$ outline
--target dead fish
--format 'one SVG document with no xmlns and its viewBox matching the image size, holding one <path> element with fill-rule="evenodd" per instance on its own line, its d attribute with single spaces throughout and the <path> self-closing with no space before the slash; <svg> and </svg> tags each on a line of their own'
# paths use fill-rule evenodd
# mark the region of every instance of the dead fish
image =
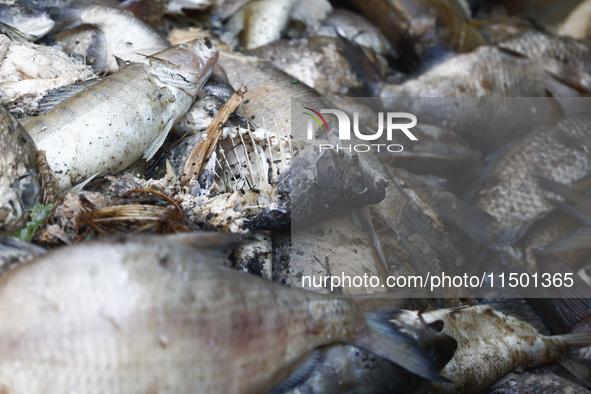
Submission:
<svg viewBox="0 0 591 394">
<path fill-rule="evenodd" d="M 397 365 L 392 363 L 369 352 L 349 345 L 336 345 L 321 350 L 322 361 L 305 381 L 297 385 L 289 394 L 328 394 L 351 393 L 359 394 L 414 393 L 423 393 L 428 385 L 428 381 L 410 373 Z M 429 341 L 420 340 L 418 341 L 426 350 L 432 346 Z M 445 362 L 442 358 L 441 362 Z"/>
<path fill-rule="evenodd" d="M 591 332 L 551 336 L 541 335 L 530 325 L 513 316 L 494 310 L 489 304 L 463 308 L 443 309 L 421 313 L 420 317 L 429 325 L 434 321 L 443 321 L 443 331 L 458 341 L 458 348 L 451 361 L 444 367 L 442 374 L 453 381 L 448 383 L 433 383 L 429 388 L 429 393 L 465 393 L 480 392 L 487 389 L 495 382 L 516 368 L 537 366 L 554 362 L 567 362 L 569 350 L 591 345 Z"/>
<path fill-rule="evenodd" d="M 131 63 L 118 72 L 75 95 L 48 111 L 28 121 L 25 127 L 36 142 L 38 148 L 46 151 L 48 164 L 56 176 L 60 191 L 97 174 L 118 173 L 142 157 L 150 159 L 162 144 L 173 125 L 186 113 L 200 89 L 209 76 L 218 57 L 218 50 L 196 40 L 169 49 L 138 62 Z"/>
<path fill-rule="evenodd" d="M 65 40 L 64 47 L 71 47 L 71 41 L 75 41 L 81 34 L 93 41 L 85 53 L 90 57 L 95 58 L 95 66 L 106 64 L 106 68 L 99 71 L 114 72 L 120 69 L 115 56 L 127 62 L 141 60 L 147 56 L 164 50 L 169 47 L 168 43 L 150 26 L 138 18 L 130 11 L 98 5 L 93 5 L 81 9 L 71 8 L 72 15 L 68 18 L 75 20 L 77 24 L 85 24 L 94 26 L 99 29 L 101 34 L 97 33 L 92 27 L 87 27 L 87 31 L 79 32 L 80 28 L 72 33 L 74 38 L 64 31 L 59 37 Z"/>
<path fill-rule="evenodd" d="M 295 79 L 306 84 L 326 96 L 331 97 L 335 95 L 354 95 L 354 91 L 362 89 L 363 84 L 349 63 L 345 55 L 345 48 L 342 40 L 338 38 L 318 36 L 305 38 L 287 40 L 277 40 L 264 46 L 259 47 L 253 50 L 253 54 L 268 60 L 281 70 L 290 75 Z"/>
<path fill-rule="evenodd" d="M 494 217 L 499 223 L 498 232 L 500 241 L 512 244 L 522 236 L 532 223 L 552 210 L 552 206 L 544 199 L 551 196 L 542 187 L 536 177 L 541 176 L 568 185 L 591 174 L 591 159 L 588 147 L 591 146 L 591 117 L 585 115 L 564 117 L 555 121 L 539 125 L 528 134 L 509 148 L 485 176 L 483 181 L 474 194 L 474 205 Z"/>
<path fill-rule="evenodd" d="M 397 311 L 386 303 L 347 298 L 334 298 L 283 286 L 215 264 L 214 252 L 225 252 L 235 239 L 216 233 L 187 233 L 171 236 L 137 236 L 107 239 L 60 249 L 10 271 L 0 278 L 0 349 L 3 356 L 0 362 L 0 388 L 7 392 L 86 392 L 98 389 L 111 392 L 142 393 L 152 390 L 160 391 L 218 393 L 223 392 L 257 393 L 270 391 L 300 366 L 309 371 L 314 368 L 314 359 L 309 357 L 318 347 L 345 342 L 367 349 L 422 377 L 438 380 L 438 362 L 450 358 L 456 344 L 451 338 L 419 323 L 409 325 L 397 323 Z M 421 349 L 423 340 L 433 344 L 427 353 Z"/>
<path fill-rule="evenodd" d="M 13 115 L 20 117 L 34 113 L 40 100 L 49 90 L 91 78 L 95 76 L 91 69 L 57 49 L 43 45 L 39 45 L 28 42 L 14 42 L 4 35 L 0 35 L 0 89 L 1 93 L 0 100 Z"/>
<path fill-rule="evenodd" d="M 522 54 L 530 58 L 542 61 L 545 59 L 554 59 L 568 65 L 582 70 L 588 73 L 591 73 L 591 43 L 581 40 L 577 40 L 570 37 L 558 36 L 545 31 L 533 30 L 515 36 L 498 43 L 499 47 L 511 50 Z"/>
<path fill-rule="evenodd" d="M 25 224 L 29 216 L 29 211 L 39 199 L 41 194 L 41 187 L 38 180 L 37 149 L 34 142 L 25 130 L 4 108 L 0 106 L 0 147 L 1 151 L 0 158 L 0 234 L 11 234 Z"/>
<path fill-rule="evenodd" d="M 388 39 L 396 52 L 402 56 L 405 62 L 411 68 L 415 67 L 423 53 L 424 48 L 442 45 L 458 51 L 470 51 L 486 43 L 475 28 L 468 24 L 468 12 L 458 0 L 382 0 L 369 2 L 362 0 L 352 0 L 351 3 L 370 20 L 374 22 Z"/>
<path fill-rule="evenodd" d="M 543 67 L 527 59 L 512 52 L 505 51 L 493 46 L 483 46 L 470 53 L 458 54 L 447 59 L 433 67 L 425 73 L 400 85 L 388 84 L 384 85 L 381 90 L 381 97 L 390 97 L 398 95 L 411 95 L 425 97 L 546 97 L 542 75 Z"/>
<path fill-rule="evenodd" d="M 206 129 L 209 125 L 219 110 L 235 91 L 227 80 L 216 75 L 215 71 L 204 85 L 196 100 L 187 113 L 173 130 L 177 134 L 189 132 L 196 134 Z M 227 125 L 237 126 L 238 125 L 245 129 L 249 127 L 252 130 L 258 129 L 256 125 L 237 112 L 234 112 L 229 118 Z M 178 167 L 173 165 L 178 173 L 182 173 L 182 166 L 180 162 Z M 171 154 L 171 159 L 175 160 L 175 155 Z M 194 147 L 193 143 L 190 150 Z"/>
<path fill-rule="evenodd" d="M 319 221 L 332 214 L 341 213 L 370 204 L 376 204 L 384 199 L 387 182 L 377 174 L 362 164 L 357 156 L 331 150 L 326 150 L 322 153 L 317 153 L 315 147 L 309 146 L 301 150 L 292 157 L 291 180 L 291 225 L 297 227 Z"/>
<path fill-rule="evenodd" d="M 244 28 L 242 32 L 242 45 L 247 49 L 252 49 L 272 42 L 280 38 L 283 31 L 291 18 L 304 21 L 305 23 L 312 24 L 323 19 L 331 8 L 330 2 L 324 0 L 252 0 L 245 5 L 244 10 Z"/>
<path fill-rule="evenodd" d="M 0 4 L 0 30 L 11 37 L 12 39 L 19 40 L 36 41 L 51 31 L 55 25 L 55 23 L 47 11 L 45 10 L 17 4 Z"/>
<path fill-rule="evenodd" d="M 440 63 L 416 78 L 407 81 L 399 85 L 385 84 L 378 90 L 386 107 L 398 105 L 415 114 L 421 122 L 438 125 L 455 131 L 474 147 L 484 152 L 489 152 L 513 139 L 526 133 L 532 120 L 541 121 L 550 119 L 562 110 L 554 99 L 542 99 L 522 100 L 514 97 L 548 97 L 548 90 L 554 90 L 557 96 L 578 96 L 579 92 L 572 86 L 559 82 L 555 74 L 556 70 L 546 70 L 545 66 L 562 67 L 558 64 L 542 63 L 496 47 L 483 46 L 470 53 L 456 55 Z M 506 97 L 502 100 L 495 100 L 491 97 Z"/>
<path fill-rule="evenodd" d="M 377 54 L 384 55 L 391 55 L 397 58 L 397 55 L 386 38 L 381 32 L 377 26 L 360 14 L 341 8 L 334 8 L 321 23 L 314 26 L 308 33 L 312 36 L 319 36 L 338 37 L 337 30 L 343 33 L 345 38 L 352 41 L 361 46 L 370 49 Z"/>
<path fill-rule="evenodd" d="M 315 90 L 278 69 L 270 61 L 253 56 L 249 56 L 236 52 L 222 51 L 220 55 L 220 63 L 227 74 L 229 81 L 235 89 L 245 85 L 248 89 L 248 97 L 241 105 L 244 116 L 260 125 L 264 124 L 270 129 L 274 128 L 275 122 L 280 129 L 291 130 L 291 103 L 292 99 L 305 101 L 308 105 L 318 108 L 328 108 L 329 103 Z"/>
</svg>

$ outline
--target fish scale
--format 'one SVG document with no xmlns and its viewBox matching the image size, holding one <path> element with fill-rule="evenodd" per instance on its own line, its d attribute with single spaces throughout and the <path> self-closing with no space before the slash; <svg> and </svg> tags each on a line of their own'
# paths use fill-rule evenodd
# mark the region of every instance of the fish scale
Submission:
<svg viewBox="0 0 591 394">
<path fill-rule="evenodd" d="M 540 126 L 508 149 L 486 175 L 483 183 L 475 192 L 475 206 L 496 218 L 499 223 L 498 230 L 499 240 L 510 243 L 516 242 L 533 222 L 546 214 L 552 209 L 552 205 L 546 201 L 544 197 L 551 197 L 551 193 L 545 191 L 534 177 L 541 176 L 569 185 L 591 174 L 591 115 L 581 115 L 562 118 L 549 124 Z"/>
</svg>

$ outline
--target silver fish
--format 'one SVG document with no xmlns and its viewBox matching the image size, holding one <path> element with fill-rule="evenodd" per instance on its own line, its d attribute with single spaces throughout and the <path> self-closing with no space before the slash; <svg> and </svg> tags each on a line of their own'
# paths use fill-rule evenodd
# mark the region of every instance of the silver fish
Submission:
<svg viewBox="0 0 591 394">
<path fill-rule="evenodd" d="M 316 293 L 293 289 L 215 264 L 213 252 L 227 250 L 228 238 L 219 233 L 187 233 L 170 236 L 142 236 L 114 238 L 60 249 L 27 264 L 19 266 L 0 277 L 0 388 L 5 392 L 110 392 L 143 393 L 147 392 L 254 393 L 266 392 L 286 378 L 319 347 L 344 342 L 368 349 L 425 378 L 437 380 L 438 357 L 450 358 L 456 345 L 452 339 L 426 326 L 389 323 L 398 314 L 387 301 L 381 300 L 325 297 Z M 419 340 L 432 343 L 429 352 L 423 351 Z"/>
<path fill-rule="evenodd" d="M 168 49 L 138 62 L 131 63 L 117 73 L 106 78 L 26 123 L 25 127 L 39 148 L 46 151 L 47 161 L 57 178 L 59 189 L 63 190 L 97 174 L 118 173 L 142 157 L 150 159 L 162 144 L 173 125 L 187 112 L 198 92 L 209 76 L 218 57 L 218 51 L 197 40 Z"/>
<path fill-rule="evenodd" d="M 290 19 L 297 19 L 311 24 L 319 20 L 323 19 L 331 8 L 330 3 L 325 0 L 252 0 L 245 5 L 244 10 L 244 28 L 242 34 L 242 44 L 247 49 L 253 49 L 274 41 L 280 38 L 281 34 L 286 27 Z"/>
<path fill-rule="evenodd" d="M 350 95 L 356 89 L 361 89 L 362 83 L 349 63 L 345 56 L 345 48 L 343 42 L 340 38 L 318 36 L 298 39 L 284 40 L 277 40 L 264 46 L 258 47 L 252 51 L 255 55 L 268 60 L 281 70 L 292 76 L 296 80 L 304 83 L 326 96 L 331 97 L 335 95 Z"/>
<path fill-rule="evenodd" d="M 388 107 L 398 105 L 413 113 L 423 122 L 449 128 L 459 134 L 470 144 L 481 151 L 489 152 L 515 138 L 525 134 L 534 114 L 537 121 L 549 120 L 559 112 L 557 102 L 550 99 L 518 100 L 513 97 L 548 97 L 548 90 L 555 96 L 578 96 L 579 92 L 571 85 L 560 82 L 558 76 L 566 75 L 565 65 L 557 61 L 538 62 L 518 54 L 491 46 L 483 46 L 472 52 L 450 57 L 419 76 L 400 84 L 384 84 L 379 93 Z M 492 100 L 491 97 L 505 97 L 505 100 Z"/>
<path fill-rule="evenodd" d="M 146 56 L 159 52 L 169 47 L 166 40 L 148 24 L 136 16 L 132 11 L 100 5 L 86 5 L 82 7 L 73 7 L 64 11 L 65 16 L 59 16 L 70 21 L 66 24 L 74 25 L 73 29 L 62 31 L 51 36 L 52 40 L 67 53 L 88 60 L 95 70 L 113 72 L 120 70 L 116 57 L 128 62 L 141 60 Z"/>
</svg>

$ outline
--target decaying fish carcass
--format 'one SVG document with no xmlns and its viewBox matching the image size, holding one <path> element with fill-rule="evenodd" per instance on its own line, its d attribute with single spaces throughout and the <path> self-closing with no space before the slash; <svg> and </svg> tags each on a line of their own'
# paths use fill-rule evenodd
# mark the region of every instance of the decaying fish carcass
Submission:
<svg viewBox="0 0 591 394">
<path fill-rule="evenodd" d="M 0 236 L 0 392 L 285 392 L 292 393 L 489 392 L 583 392 L 591 388 L 591 364 L 590 163 L 591 60 L 585 4 L 573 11 L 575 1 L 355 0 L 47 0 L 10 0 L 0 5 Z"/>
</svg>

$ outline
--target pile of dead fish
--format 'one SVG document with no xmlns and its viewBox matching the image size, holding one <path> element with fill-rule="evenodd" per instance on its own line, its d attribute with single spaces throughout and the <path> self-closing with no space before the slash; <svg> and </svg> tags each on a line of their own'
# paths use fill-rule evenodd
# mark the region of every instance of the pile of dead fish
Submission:
<svg viewBox="0 0 591 394">
<path fill-rule="evenodd" d="M 591 1 L 518 0 L 0 0 L 0 374 L 0 393 L 164 393 L 451 393 L 588 392 L 591 387 L 591 78 Z M 567 292 L 487 292 L 403 291 L 393 287 L 332 286 L 331 277 L 372 277 L 386 284 L 388 278 L 466 273 L 483 273 L 511 272 L 531 279 L 540 272 L 571 278 L 576 285 Z M 342 143 L 338 119 L 320 109 L 339 108 L 343 117 L 355 113 L 356 130 L 350 144 L 366 143 L 371 130 L 382 129 L 381 116 L 392 108 L 416 115 L 415 139 L 396 152 L 317 148 Z M 315 134 L 302 140 L 296 120 L 305 109 Z M 329 279 L 318 285 L 305 285 L 304 276 Z"/>
</svg>

